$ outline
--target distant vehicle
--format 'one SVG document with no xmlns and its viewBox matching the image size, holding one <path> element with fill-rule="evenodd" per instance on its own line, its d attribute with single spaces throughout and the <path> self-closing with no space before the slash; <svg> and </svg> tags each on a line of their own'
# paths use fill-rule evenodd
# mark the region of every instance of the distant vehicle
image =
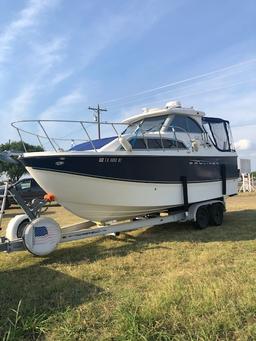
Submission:
<svg viewBox="0 0 256 341">
<path fill-rule="evenodd" d="M 43 199 L 46 193 L 31 176 L 28 178 L 24 178 L 15 183 L 15 187 L 18 192 L 26 203 L 31 203 L 33 199 L 37 198 L 38 199 Z M 8 209 L 12 204 L 16 204 L 16 202 L 13 197 L 13 196 L 8 194 L 8 196 L 6 199 L 5 209 Z M 4 186 L 0 186 L 0 196 L 4 194 Z M 0 198 L 0 207 L 2 202 L 2 198 Z"/>
</svg>

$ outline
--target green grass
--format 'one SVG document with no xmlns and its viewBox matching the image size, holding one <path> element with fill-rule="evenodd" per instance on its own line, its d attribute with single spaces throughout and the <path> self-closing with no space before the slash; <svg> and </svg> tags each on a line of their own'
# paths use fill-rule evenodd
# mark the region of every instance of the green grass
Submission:
<svg viewBox="0 0 256 341">
<path fill-rule="evenodd" d="M 0 255 L 0 339 L 13 340 L 141 340 L 256 340 L 256 194 L 243 194 L 228 200 L 228 211 L 225 216 L 225 223 L 220 227 L 211 227 L 205 230 L 196 230 L 189 224 L 173 224 L 122 234 L 117 238 L 96 238 L 83 241 L 64 244 L 46 258 L 36 258 L 26 252 Z M 79 220 L 60 207 L 51 207 L 47 213 L 62 224 L 67 224 Z M 10 209 L 4 222 L 5 227 L 10 218 L 17 213 L 18 209 Z"/>
</svg>

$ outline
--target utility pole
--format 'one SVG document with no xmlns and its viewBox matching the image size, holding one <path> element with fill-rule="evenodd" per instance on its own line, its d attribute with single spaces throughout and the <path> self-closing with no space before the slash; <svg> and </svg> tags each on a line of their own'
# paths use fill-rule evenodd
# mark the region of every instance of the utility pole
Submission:
<svg viewBox="0 0 256 341">
<path fill-rule="evenodd" d="M 100 140 L 101 136 L 100 126 L 101 122 L 100 113 L 104 111 L 107 111 L 107 109 L 100 108 L 99 104 L 98 103 L 97 108 L 94 108 L 89 106 L 88 109 L 93 111 L 98 115 L 96 116 L 95 117 L 98 124 L 98 137 Z"/>
</svg>

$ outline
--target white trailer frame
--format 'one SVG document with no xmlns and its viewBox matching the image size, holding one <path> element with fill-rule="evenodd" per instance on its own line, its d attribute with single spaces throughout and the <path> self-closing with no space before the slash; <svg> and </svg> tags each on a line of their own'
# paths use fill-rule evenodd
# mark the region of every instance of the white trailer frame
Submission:
<svg viewBox="0 0 256 341">
<path fill-rule="evenodd" d="M 110 235 L 115 235 L 123 232 L 165 224 L 173 222 L 179 222 L 192 221 L 196 222 L 199 208 L 204 207 L 211 207 L 215 204 L 221 205 L 224 212 L 225 206 L 224 196 L 219 198 L 189 205 L 187 203 L 185 199 L 184 201 L 185 205 L 178 211 L 173 212 L 171 209 L 163 212 L 159 212 L 157 216 L 148 215 L 148 216 L 134 218 L 134 219 L 127 222 L 112 222 L 103 226 L 97 226 L 94 222 L 86 221 L 62 227 L 60 231 L 60 239 L 57 244 L 89 238 Z M 12 185 L 9 188 L 7 183 L 4 196 L 7 196 L 8 192 L 12 194 L 19 205 L 24 210 L 25 214 L 16 216 L 9 224 L 7 228 L 9 231 L 6 236 L 0 238 L 0 252 L 10 252 L 27 250 L 33 253 L 26 244 L 26 240 L 24 237 L 24 233 L 22 238 L 17 238 L 17 230 L 20 225 L 26 222 L 28 225 L 37 219 L 40 215 L 42 207 L 45 205 L 46 201 L 39 203 L 37 202 L 34 207 L 28 207 Z M 185 190 L 184 197 L 187 197 Z M 2 204 L 2 211 L 4 206 Z"/>
<path fill-rule="evenodd" d="M 60 243 L 64 243 L 83 239 L 101 236 L 111 235 L 115 235 L 122 232 L 125 232 L 142 228 L 169 223 L 171 222 L 184 221 L 186 220 L 186 216 L 185 212 L 180 212 L 173 215 L 163 217 L 149 218 L 140 219 L 133 221 L 124 223 L 120 223 L 113 225 L 106 225 L 97 227 L 89 228 L 96 224 L 90 221 L 86 221 L 81 223 L 70 225 L 65 226 L 61 228 L 61 238 Z M 2 236 L 0 246 L 0 251 L 4 251 L 9 252 L 26 250 L 27 249 L 22 238 L 15 240 L 10 241 L 8 238 Z"/>
</svg>

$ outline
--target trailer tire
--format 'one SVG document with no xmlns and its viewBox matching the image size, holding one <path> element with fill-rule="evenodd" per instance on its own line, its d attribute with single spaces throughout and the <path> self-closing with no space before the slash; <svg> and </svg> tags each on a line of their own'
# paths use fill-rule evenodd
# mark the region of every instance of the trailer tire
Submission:
<svg viewBox="0 0 256 341">
<path fill-rule="evenodd" d="M 212 204 L 209 208 L 210 218 L 210 224 L 214 226 L 218 226 L 222 225 L 223 221 L 223 217 L 224 209 L 223 205 L 220 203 L 214 203 L 216 204 Z"/>
<path fill-rule="evenodd" d="M 47 217 L 39 217 L 29 223 L 26 227 L 24 231 L 23 237 L 23 241 L 26 248 L 29 252 L 36 256 L 45 256 L 49 254 L 56 249 L 57 245 L 61 240 L 61 230 L 58 223 L 51 218 Z M 46 236 L 46 238 L 43 237 Z"/>
<path fill-rule="evenodd" d="M 210 220 L 209 215 L 209 211 L 207 206 L 200 206 L 197 210 L 196 215 L 195 226 L 199 229 L 203 229 L 209 226 L 209 222 Z"/>
<path fill-rule="evenodd" d="M 17 215 L 10 220 L 7 227 L 6 232 L 6 238 L 10 241 L 16 240 L 22 237 L 24 229 L 29 223 L 29 219 L 27 215 L 25 214 L 21 214 L 23 215 Z"/>
<path fill-rule="evenodd" d="M 22 238 L 24 233 L 24 231 L 26 227 L 30 222 L 29 219 L 27 219 L 20 223 L 19 227 L 18 225 L 17 234 L 17 238 Z"/>
</svg>

